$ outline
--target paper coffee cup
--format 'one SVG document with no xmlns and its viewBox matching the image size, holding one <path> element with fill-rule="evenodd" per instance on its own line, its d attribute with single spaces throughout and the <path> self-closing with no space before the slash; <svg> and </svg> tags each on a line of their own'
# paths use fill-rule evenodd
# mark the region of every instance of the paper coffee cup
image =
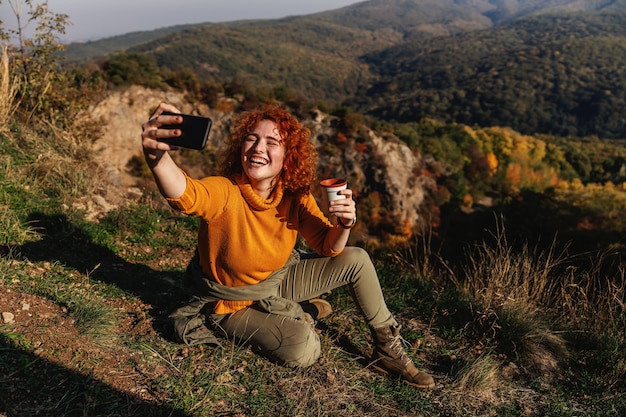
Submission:
<svg viewBox="0 0 626 417">
<path fill-rule="evenodd" d="M 320 184 L 326 190 L 329 202 L 332 201 L 346 198 L 345 196 L 339 193 L 339 191 L 347 189 L 347 182 L 345 179 L 337 178 L 332 178 L 321 181 Z"/>
</svg>

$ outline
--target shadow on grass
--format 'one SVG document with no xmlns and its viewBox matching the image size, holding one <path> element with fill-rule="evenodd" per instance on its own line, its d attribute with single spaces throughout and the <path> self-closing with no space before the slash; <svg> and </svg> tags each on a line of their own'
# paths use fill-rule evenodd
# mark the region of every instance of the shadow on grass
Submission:
<svg viewBox="0 0 626 417">
<path fill-rule="evenodd" d="M 0 415 L 9 417 L 46 416 L 159 416 L 185 417 L 186 414 L 168 406 L 152 404 L 127 393 L 121 392 L 99 381 L 45 360 L 23 350 L 4 334 L 0 333 Z"/>
<path fill-rule="evenodd" d="M 159 271 L 142 264 L 130 262 L 119 256 L 108 248 L 95 243 L 86 231 L 76 226 L 63 215 L 46 215 L 34 212 L 28 219 L 30 226 L 42 237 L 37 242 L 27 243 L 16 249 L 22 258 L 34 261 L 42 261 L 57 262 L 66 267 L 88 275 L 90 279 L 115 286 L 126 292 L 138 297 L 149 306 L 154 328 L 157 333 L 167 340 L 172 341 L 172 331 L 167 316 L 183 302 L 189 298 L 189 293 L 180 285 L 182 272 L 178 271 Z"/>
<path fill-rule="evenodd" d="M 43 359 L 23 349 L 11 337 L 10 333 L 0 332 L 0 416 L 85 416 L 187 416 L 172 407 L 152 404 L 128 393 L 120 391 L 102 382 Z M 184 289 L 176 284 L 180 279 L 180 272 L 157 271 L 145 265 L 128 262 L 104 246 L 94 243 L 87 232 L 76 226 L 64 216 L 35 213 L 29 217 L 29 225 L 40 234 L 41 240 L 13 248 L 11 252 L 26 260 L 55 262 L 89 275 L 90 279 L 115 286 L 138 297 L 149 306 L 154 330 L 165 339 L 172 341 L 172 331 L 166 316 L 189 296 Z"/>
</svg>

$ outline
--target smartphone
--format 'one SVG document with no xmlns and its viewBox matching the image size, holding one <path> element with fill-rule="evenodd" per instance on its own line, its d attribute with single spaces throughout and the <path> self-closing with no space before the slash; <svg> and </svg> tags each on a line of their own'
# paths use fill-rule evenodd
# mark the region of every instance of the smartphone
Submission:
<svg viewBox="0 0 626 417">
<path fill-rule="evenodd" d="M 180 129 L 182 133 L 181 136 L 169 138 L 162 138 L 158 140 L 174 146 L 178 146 L 192 149 L 201 150 L 205 147 L 207 142 L 209 133 L 212 125 L 212 120 L 207 117 L 169 112 L 163 112 L 162 115 L 175 115 L 183 117 L 183 122 L 180 124 L 163 125 L 159 128 L 166 129 Z"/>
</svg>

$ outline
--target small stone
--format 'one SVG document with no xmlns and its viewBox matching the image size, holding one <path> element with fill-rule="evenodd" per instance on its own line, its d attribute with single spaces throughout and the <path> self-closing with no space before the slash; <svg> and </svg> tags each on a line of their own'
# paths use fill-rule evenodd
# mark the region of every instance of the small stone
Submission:
<svg viewBox="0 0 626 417">
<path fill-rule="evenodd" d="M 332 372 L 328 371 L 326 374 L 326 378 L 328 383 L 331 384 L 331 385 L 335 383 L 336 379 L 336 377 Z"/>
<path fill-rule="evenodd" d="M 15 317 L 13 313 L 9 312 L 2 312 L 2 318 L 4 323 L 6 324 L 10 324 L 15 322 Z"/>
</svg>

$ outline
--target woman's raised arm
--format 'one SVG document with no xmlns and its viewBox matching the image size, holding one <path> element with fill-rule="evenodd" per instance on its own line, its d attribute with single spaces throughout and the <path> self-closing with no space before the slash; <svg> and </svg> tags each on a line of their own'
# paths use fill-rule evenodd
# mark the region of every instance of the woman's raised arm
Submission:
<svg viewBox="0 0 626 417">
<path fill-rule="evenodd" d="M 142 146 L 146 161 L 155 179 L 155 181 L 162 195 L 167 198 L 178 198 L 184 193 L 186 186 L 186 178 L 179 168 L 173 160 L 168 152 L 174 150 L 179 148 L 158 140 L 181 136 L 181 131 L 177 129 L 160 129 L 161 126 L 168 124 L 177 124 L 182 123 L 182 117 L 162 114 L 165 111 L 176 113 L 181 112 L 175 107 L 166 103 L 161 103 L 151 116 L 149 120 L 142 125 Z"/>
</svg>

